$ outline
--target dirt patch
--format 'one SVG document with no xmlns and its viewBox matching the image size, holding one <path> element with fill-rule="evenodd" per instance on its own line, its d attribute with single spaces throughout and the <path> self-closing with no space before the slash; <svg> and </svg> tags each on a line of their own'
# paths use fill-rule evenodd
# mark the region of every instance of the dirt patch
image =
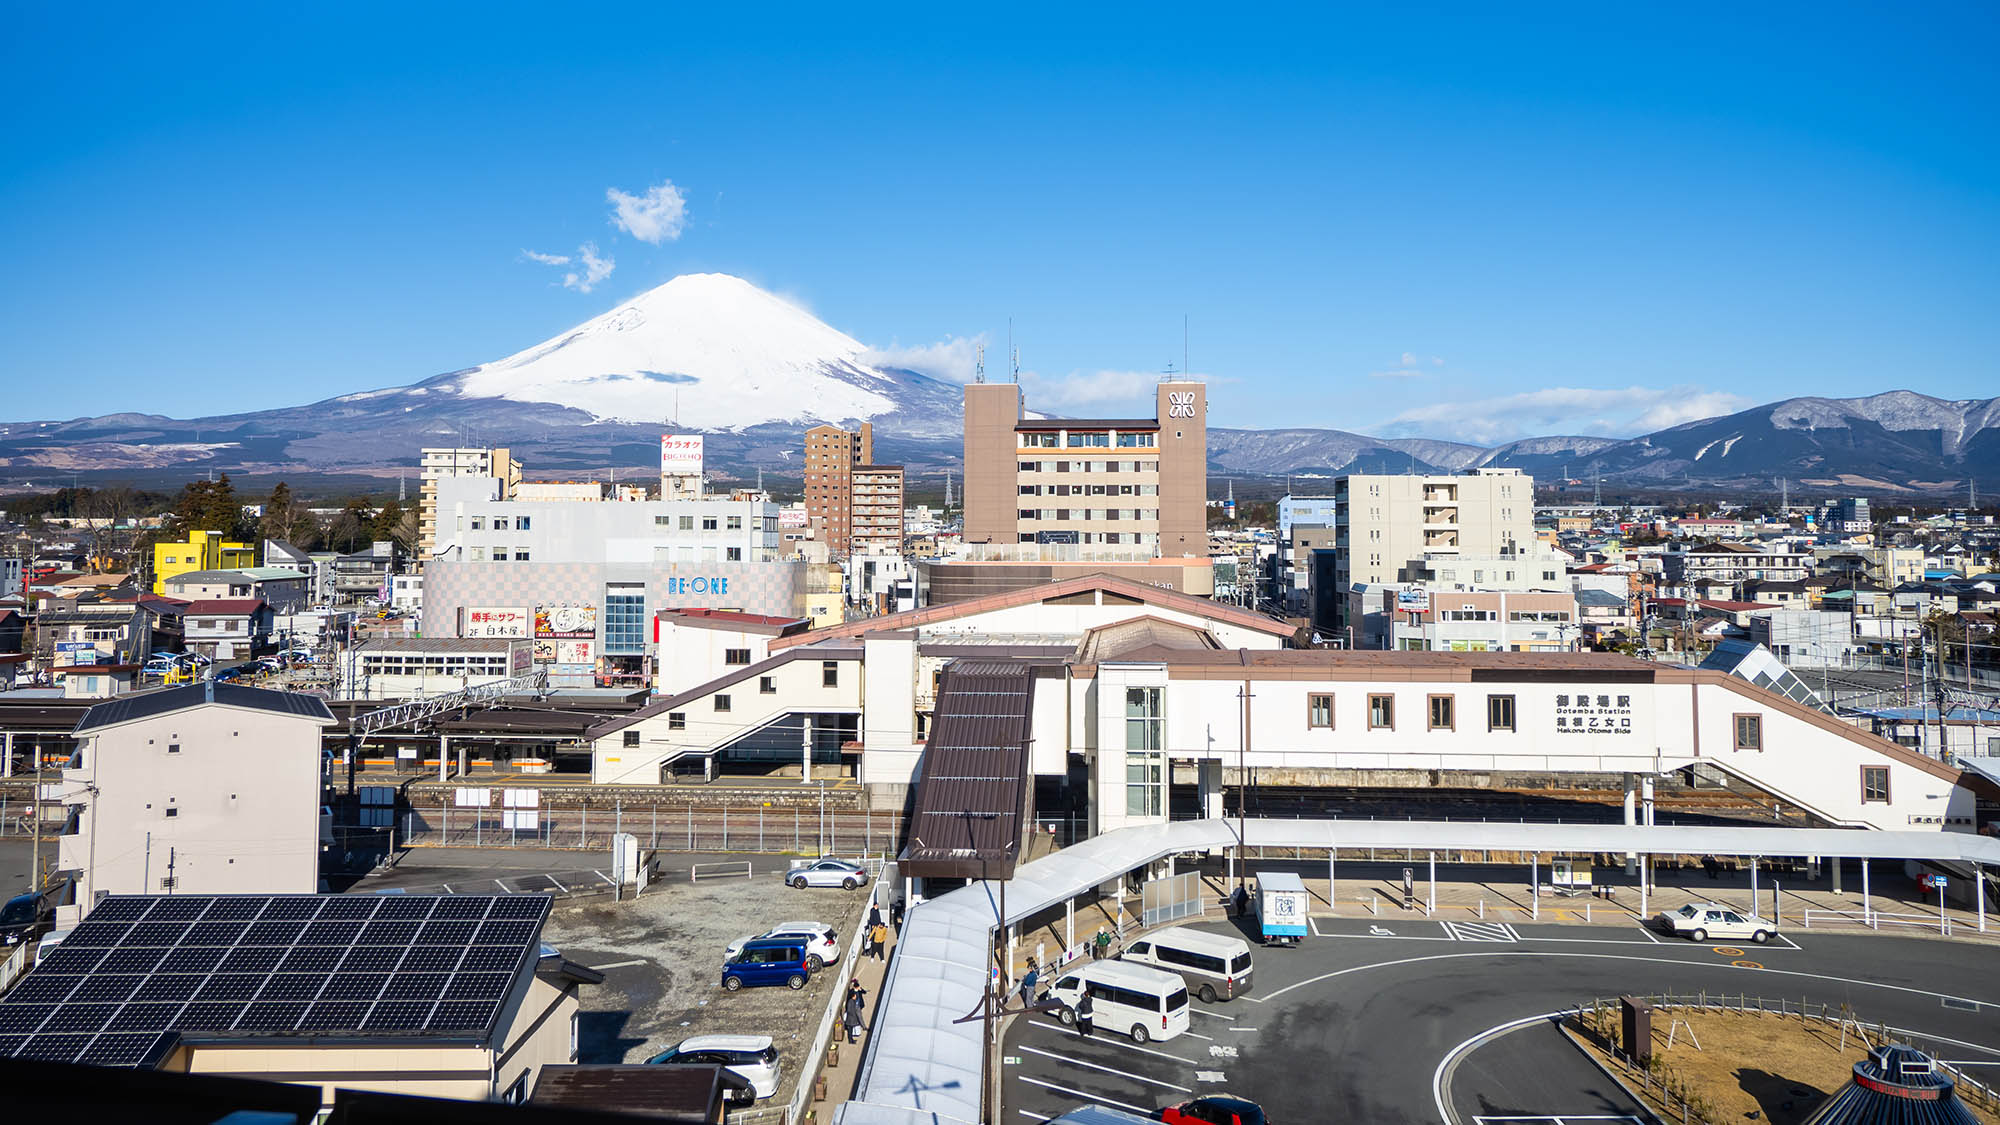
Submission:
<svg viewBox="0 0 2000 1125">
<path fill-rule="evenodd" d="M 1771 1125 L 1798 1125 L 1851 1079 L 1854 1064 L 1866 1056 L 1870 1043 L 1850 1025 L 1844 1043 L 1837 1023 L 1774 1014 L 1661 1009 L 1653 1013 L 1654 1052 L 1664 1068 L 1655 1072 L 1656 1083 L 1664 1076 L 1695 1105 L 1708 1107 L 1707 1118 L 1714 1122 L 1767 1122 Z M 1605 1033 L 1616 1025 L 1601 1022 L 1594 1027 L 1574 1028 L 1586 1050 L 1643 1095 L 1642 1086 L 1611 1058 Z M 1669 1110 L 1654 1093 L 1644 1099 L 1669 1120 L 1679 1121 L 1680 1100 Z M 2000 1116 L 1967 1104 L 1984 1125 L 2000 1125 Z"/>
<path fill-rule="evenodd" d="M 728 943 L 792 920 L 816 920 L 834 927 L 845 952 L 868 900 L 869 890 L 789 889 L 776 874 L 748 879 L 662 884 L 633 901 L 594 900 L 574 905 L 558 902 L 545 929 L 544 940 L 558 947 L 568 959 L 606 971 L 606 983 L 580 990 L 579 1062 L 638 1063 L 690 1036 L 704 1034 L 761 1034 L 771 1036 L 782 1058 L 778 1105 L 790 1096 L 822 1017 L 839 990 L 838 969 L 816 974 L 807 988 L 796 992 L 784 987 L 747 988 L 732 994 L 719 987 L 723 952 Z"/>
</svg>

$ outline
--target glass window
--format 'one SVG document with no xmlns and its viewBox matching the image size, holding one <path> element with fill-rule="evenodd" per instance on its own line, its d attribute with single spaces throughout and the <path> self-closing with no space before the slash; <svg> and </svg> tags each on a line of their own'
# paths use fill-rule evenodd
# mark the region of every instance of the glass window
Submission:
<svg viewBox="0 0 2000 1125">
<path fill-rule="evenodd" d="M 1761 750 L 1761 716 L 1753 714 L 1739 714 L 1734 717 L 1734 748 L 1738 750 Z"/>
<path fill-rule="evenodd" d="M 1442 729 L 1449 730 L 1455 728 L 1455 720 L 1454 695 L 1429 695 L 1428 700 L 1428 729 L 1435 730 Z"/>
<path fill-rule="evenodd" d="M 1308 695 L 1308 725 L 1312 728 L 1332 728 L 1334 724 L 1334 697 L 1330 694 L 1313 693 Z"/>
<path fill-rule="evenodd" d="M 725 665 L 747 665 L 751 663 L 750 652 L 749 648 L 733 648 L 725 650 Z"/>
<path fill-rule="evenodd" d="M 839 664 L 835 661 L 822 661 L 822 681 L 823 687 L 837 687 L 839 678 Z"/>
<path fill-rule="evenodd" d="M 773 676 L 761 676 L 759 682 L 759 690 L 761 694 L 776 694 L 777 690 L 775 679 Z"/>
<path fill-rule="evenodd" d="M 727 712 L 731 711 L 731 700 L 729 695 L 725 694 L 719 694 L 713 697 L 714 705 L 714 711 L 719 712 Z"/>
<path fill-rule="evenodd" d="M 713 531 L 718 530 L 718 522 L 716 517 L 702 517 L 702 530 L 707 531 Z"/>
<path fill-rule="evenodd" d="M 1164 789 L 1163 776 L 1163 755 L 1159 753 L 1128 751 L 1126 758 L 1127 780 L 1127 814 L 1134 816 L 1157 816 L 1162 814 Z"/>
<path fill-rule="evenodd" d="M 668 730 L 684 730 L 686 726 L 686 718 L 685 713 L 676 711 L 668 713 Z"/>
<path fill-rule="evenodd" d="M 613 584 L 607 588 L 602 626 L 603 653 L 622 655 L 643 655 L 647 650 L 649 631 L 646 610 L 645 588 L 637 584 Z"/>
<path fill-rule="evenodd" d="M 1163 720 L 1161 708 L 1161 688 L 1128 688 L 1126 694 L 1126 749 L 1131 750 L 1160 750 L 1163 744 Z"/>
<path fill-rule="evenodd" d="M 727 517 L 726 529 L 733 531 L 742 530 L 743 522 L 741 515 L 732 515 Z"/>
<path fill-rule="evenodd" d="M 1371 729 L 1394 729 L 1394 696 L 1385 694 L 1370 694 L 1368 702 L 1369 725 Z"/>
<path fill-rule="evenodd" d="M 623 736 L 622 745 L 627 748 L 637 748 L 640 744 L 640 732 L 635 729 L 631 729 L 623 732 Z"/>
<path fill-rule="evenodd" d="M 694 518 L 690 515 L 681 515 L 679 518 L 679 530 L 686 531 L 690 531 L 694 529 Z"/>
<path fill-rule="evenodd" d="M 1511 695 L 1490 695 L 1488 699 L 1488 719 L 1489 731 L 1515 731 L 1515 697 Z"/>
<path fill-rule="evenodd" d="M 1888 803 L 1890 799 L 1889 767 L 1871 766 L 1863 766 L 1862 771 L 1862 802 L 1867 803 Z"/>
<path fill-rule="evenodd" d="M 521 516 L 516 519 L 516 529 L 524 531 L 531 529 L 531 517 L 525 516 Z"/>
</svg>

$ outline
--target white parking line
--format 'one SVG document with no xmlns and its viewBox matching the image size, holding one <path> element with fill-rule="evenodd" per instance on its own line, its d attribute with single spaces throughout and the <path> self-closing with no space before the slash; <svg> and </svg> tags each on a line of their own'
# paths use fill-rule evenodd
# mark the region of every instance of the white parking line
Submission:
<svg viewBox="0 0 2000 1125">
<path fill-rule="evenodd" d="M 1049 1116 L 1036 1113 L 1023 1109 L 1016 1111 L 1022 1116 L 1031 1120 L 1045 1122 L 1051 1120 Z"/>
<path fill-rule="evenodd" d="M 1122 1049 L 1135 1051 L 1192 1066 L 1195 1062 L 1163 1051 L 1140 1046 L 1121 1033 L 1115 1033 L 1106 1028 L 1100 1028 L 1086 1041 L 1106 1043 Z M 1079 1039 L 1086 1039 L 1080 1032 L 1057 1024 L 1046 1029 L 1056 1033 Z M 1036 1023 L 1036 1027 L 1044 1026 Z"/>
<path fill-rule="evenodd" d="M 1647 937 L 1649 941 L 1655 944 L 1663 944 L 1660 940 L 1645 923 L 1644 920 L 1639 920 L 1636 924 L 1643 935 Z"/>
<path fill-rule="evenodd" d="M 1091 1102 L 1097 1102 L 1128 1110 L 1140 1114 L 1152 1114 L 1153 1110 L 1108 1098 L 1095 1094 L 1069 1088 L 1025 1076 L 1020 1076 L 1020 1081 Z"/>
<path fill-rule="evenodd" d="M 1135 1074 L 1107 1066 L 1026 1046 L 1021 1044 L 1017 1049 L 1072 1065 L 1081 1066 L 1119 1076 L 1134 1081 L 1186 1093 L 1192 1093 L 1190 1088 L 1172 1083 Z"/>
<path fill-rule="evenodd" d="M 1186 1037 L 1203 1040 L 1209 1042 L 1216 1042 L 1213 1038 L 1189 1030 L 1183 1033 Z"/>
<path fill-rule="evenodd" d="M 647 960 L 639 959 L 618 961 L 602 965 L 591 967 L 595 971 L 601 972 L 621 968 L 648 964 Z"/>
<path fill-rule="evenodd" d="M 1190 1011 L 1194 1013 L 1216 1019 L 1229 1020 L 1233 1019 L 1234 1017 L 1224 1015 L 1220 1013 L 1209 1011 L 1203 1008 L 1191 1006 Z"/>
</svg>

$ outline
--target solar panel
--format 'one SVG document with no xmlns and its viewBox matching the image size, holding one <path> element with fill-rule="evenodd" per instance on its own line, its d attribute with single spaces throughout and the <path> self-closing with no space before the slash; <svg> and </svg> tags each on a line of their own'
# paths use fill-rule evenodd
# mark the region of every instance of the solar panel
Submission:
<svg viewBox="0 0 2000 1125">
<path fill-rule="evenodd" d="M 316 998 L 327 980 L 323 975 L 296 973 L 280 973 L 271 976 L 254 998 L 260 1001 L 291 1001 L 306 1002 Z"/>
<path fill-rule="evenodd" d="M 107 1027 L 108 1031 L 120 1032 L 161 1031 L 173 1025 L 183 1006 L 177 1003 L 129 1003 L 123 1006 Z"/>
<path fill-rule="evenodd" d="M 138 1002 L 184 1002 L 193 999 L 207 978 L 200 975 L 188 974 L 161 974 L 148 977 L 131 999 Z"/>
<path fill-rule="evenodd" d="M 35 1036 L 20 1047 L 14 1057 L 53 1062 L 73 1062 L 89 1045 L 94 1035 L 87 1034 L 45 1034 Z"/>
<path fill-rule="evenodd" d="M 164 1055 L 172 1039 L 155 1032 L 148 1034 L 101 1034 L 75 1060 L 85 1065 L 132 1067 Z"/>
<path fill-rule="evenodd" d="M 270 1031 L 288 1031 L 293 1029 L 310 1005 L 302 1002 L 286 1003 L 251 1003 L 235 1026 L 235 1030 Z"/>
<path fill-rule="evenodd" d="M 99 975 L 85 978 L 69 999 L 73 1002 L 124 1002 L 146 978 L 135 975 Z"/>
<path fill-rule="evenodd" d="M 490 1032 L 524 962 L 530 960 L 551 902 L 546 896 L 113 896 L 102 901 L 49 958 L 0 999 L 0 1055 L 114 1066 L 157 1066 L 182 1032 L 246 1037 L 286 1033 L 412 1035 L 448 1033 L 455 1037 Z"/>
</svg>

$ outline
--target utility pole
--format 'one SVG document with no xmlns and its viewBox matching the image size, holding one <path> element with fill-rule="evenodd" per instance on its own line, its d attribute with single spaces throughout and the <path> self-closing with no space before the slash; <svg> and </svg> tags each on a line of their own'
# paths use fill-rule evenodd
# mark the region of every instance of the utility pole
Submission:
<svg viewBox="0 0 2000 1125">
<path fill-rule="evenodd" d="M 42 753 L 38 745 L 31 741 L 30 750 L 35 756 L 36 763 L 34 789 L 30 807 L 30 814 L 32 822 L 33 840 L 31 848 L 31 890 L 39 892 L 42 885 L 39 859 L 41 832 L 41 812 L 43 789 L 43 776 Z"/>
<path fill-rule="evenodd" d="M 1239 734 L 1239 794 L 1237 886 L 1239 891 L 1245 888 L 1247 857 L 1245 838 L 1249 777 L 1247 770 L 1247 750 L 1251 729 L 1249 702 L 1254 697 L 1249 688 L 1249 681 L 1245 680 L 1238 693 L 1241 717 L 1241 728 Z"/>
</svg>

